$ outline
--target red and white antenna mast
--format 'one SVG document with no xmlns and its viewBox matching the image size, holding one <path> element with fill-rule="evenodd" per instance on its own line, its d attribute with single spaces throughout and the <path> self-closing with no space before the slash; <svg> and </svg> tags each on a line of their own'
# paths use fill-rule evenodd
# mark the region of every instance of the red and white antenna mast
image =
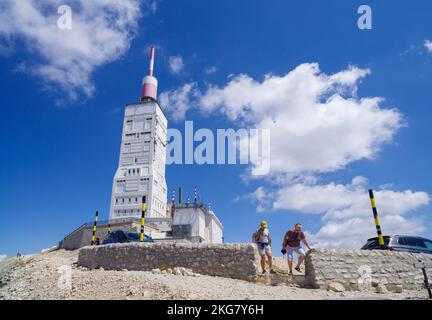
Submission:
<svg viewBox="0 0 432 320">
<path fill-rule="evenodd" d="M 157 100 L 157 93 L 158 81 L 153 75 L 154 71 L 154 67 L 155 49 L 153 46 L 150 51 L 150 60 L 149 71 L 149 75 L 144 77 L 142 83 L 142 91 L 141 100 L 144 100 L 146 98 L 151 98 L 155 100 Z"/>
<path fill-rule="evenodd" d="M 154 64 L 155 53 L 155 49 L 156 48 L 152 47 L 150 53 L 150 61 L 149 72 L 149 76 L 153 76 Z"/>
</svg>

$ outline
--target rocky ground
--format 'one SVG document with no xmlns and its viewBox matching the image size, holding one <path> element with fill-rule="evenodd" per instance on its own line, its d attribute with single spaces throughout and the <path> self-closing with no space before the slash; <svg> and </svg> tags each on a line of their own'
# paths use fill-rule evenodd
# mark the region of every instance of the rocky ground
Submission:
<svg viewBox="0 0 432 320">
<path fill-rule="evenodd" d="M 413 291 L 404 290 L 401 294 L 391 293 L 378 294 L 373 291 L 361 292 L 334 292 L 325 290 L 300 288 L 294 284 L 290 285 L 274 286 L 231 279 L 192 274 L 187 272 L 176 272 L 180 275 L 171 274 L 169 270 L 148 272 L 138 271 L 120 271 L 90 270 L 76 266 L 78 251 L 70 252 L 62 250 L 7 260 L 0 264 L 0 299 L 127 299 L 207 299 L 222 300 L 231 299 L 235 300 L 292 299 L 426 299 L 427 295 L 425 290 Z M 283 271 L 286 267 L 286 262 L 276 257 L 275 262 L 278 270 Z M 71 273 L 70 284 L 65 276 L 69 269 Z"/>
</svg>

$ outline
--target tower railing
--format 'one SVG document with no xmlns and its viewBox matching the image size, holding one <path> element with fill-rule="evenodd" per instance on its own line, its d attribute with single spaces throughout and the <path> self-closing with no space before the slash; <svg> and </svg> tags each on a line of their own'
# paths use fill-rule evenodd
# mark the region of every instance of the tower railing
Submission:
<svg viewBox="0 0 432 320">
<path fill-rule="evenodd" d="M 193 208 L 197 209 L 199 208 L 204 209 L 202 210 L 206 212 L 205 213 L 209 214 L 211 213 L 209 208 L 201 202 L 193 202 L 189 203 L 177 203 L 173 206 L 176 208 L 182 208 L 180 209 L 187 208 Z"/>
</svg>

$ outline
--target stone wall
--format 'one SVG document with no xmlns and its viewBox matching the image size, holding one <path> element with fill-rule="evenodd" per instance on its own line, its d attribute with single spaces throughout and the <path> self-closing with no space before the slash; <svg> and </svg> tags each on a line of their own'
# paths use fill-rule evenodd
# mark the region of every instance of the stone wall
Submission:
<svg viewBox="0 0 432 320">
<path fill-rule="evenodd" d="M 166 268 L 183 267 L 191 269 L 193 272 L 205 275 L 219 276 L 250 281 L 254 281 L 257 276 L 259 268 L 259 258 L 256 245 L 250 244 L 210 244 L 176 243 L 129 243 L 127 244 L 115 244 L 92 247 L 85 247 L 80 250 L 78 264 L 88 268 L 96 268 L 101 267 L 107 270 L 120 270 L 124 269 L 149 271 L 156 268 Z"/>
<path fill-rule="evenodd" d="M 255 244 L 217 244 L 171 243 L 139 243 L 117 244 L 82 248 L 79 254 L 78 265 L 90 268 L 97 268 L 101 267 L 107 270 L 138 270 L 149 271 L 156 268 L 166 268 L 183 267 L 204 275 L 218 276 L 273 284 L 290 283 L 296 283 L 304 287 L 310 287 L 326 289 L 332 284 L 336 283 L 342 285 L 345 290 L 354 290 L 369 289 L 373 286 L 384 285 L 388 290 L 405 289 L 422 289 L 424 280 L 421 269 L 416 269 L 413 263 L 420 262 L 432 263 L 432 255 L 384 251 L 345 250 L 339 249 L 314 249 L 307 254 L 305 262 L 306 277 L 298 276 L 293 277 L 282 274 L 263 277 L 260 273 L 259 258 Z"/>
<path fill-rule="evenodd" d="M 306 280 L 313 287 L 326 289 L 330 283 L 334 282 L 342 284 L 348 290 L 357 290 L 365 288 L 363 285 L 369 283 L 373 286 L 380 284 L 384 285 L 390 290 L 397 286 L 401 286 L 405 289 L 418 289 L 422 288 L 424 280 L 421 269 L 416 269 L 413 263 L 420 262 L 432 262 L 432 255 L 407 253 L 376 250 L 372 251 L 358 250 L 324 249 L 315 249 L 307 254 L 306 261 Z"/>
</svg>

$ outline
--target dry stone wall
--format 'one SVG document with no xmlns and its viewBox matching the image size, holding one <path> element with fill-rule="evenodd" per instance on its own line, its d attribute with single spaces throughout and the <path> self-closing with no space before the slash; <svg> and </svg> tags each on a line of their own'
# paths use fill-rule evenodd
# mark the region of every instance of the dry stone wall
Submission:
<svg viewBox="0 0 432 320">
<path fill-rule="evenodd" d="M 342 284 L 346 290 L 357 290 L 366 289 L 371 286 L 385 285 L 387 289 L 392 290 L 396 287 L 401 286 L 405 289 L 420 289 L 423 287 L 424 279 L 421 269 L 416 269 L 414 265 L 417 262 L 432 262 L 432 255 L 407 253 L 376 250 L 371 251 L 359 250 L 323 249 L 314 249 L 307 254 L 306 261 L 306 275 L 307 281 L 312 287 L 327 289 L 330 284 L 335 283 Z"/>
<path fill-rule="evenodd" d="M 127 244 L 114 244 L 101 246 L 85 247 L 80 250 L 78 264 L 88 268 L 97 268 L 101 267 L 107 270 L 120 270 L 124 269 L 149 271 L 156 268 L 167 268 L 182 267 L 190 269 L 194 272 L 206 275 L 226 277 L 250 281 L 254 281 L 258 273 L 259 265 L 259 258 L 256 245 L 250 244 L 204 244 L 182 243 L 129 243 Z"/>
<path fill-rule="evenodd" d="M 260 275 L 259 256 L 255 244 L 208 244 L 186 243 L 129 243 L 127 244 L 115 244 L 81 248 L 79 255 L 78 264 L 88 268 L 103 268 L 107 270 L 135 270 L 150 271 L 157 268 L 169 268 L 182 267 L 204 275 L 218 276 L 251 281 L 266 282 L 271 275 L 264 277 Z M 314 249 L 306 255 L 306 276 L 299 281 L 293 279 L 302 276 L 273 275 L 272 281 L 276 279 L 281 283 L 290 283 L 295 282 L 302 286 L 326 289 L 331 289 L 332 286 L 343 287 L 343 290 L 366 290 L 375 287 L 394 291 L 404 289 L 422 289 L 424 280 L 421 269 L 416 269 L 414 263 L 419 262 L 432 263 L 432 255 L 384 251 L 345 250 L 340 249 Z"/>
</svg>

